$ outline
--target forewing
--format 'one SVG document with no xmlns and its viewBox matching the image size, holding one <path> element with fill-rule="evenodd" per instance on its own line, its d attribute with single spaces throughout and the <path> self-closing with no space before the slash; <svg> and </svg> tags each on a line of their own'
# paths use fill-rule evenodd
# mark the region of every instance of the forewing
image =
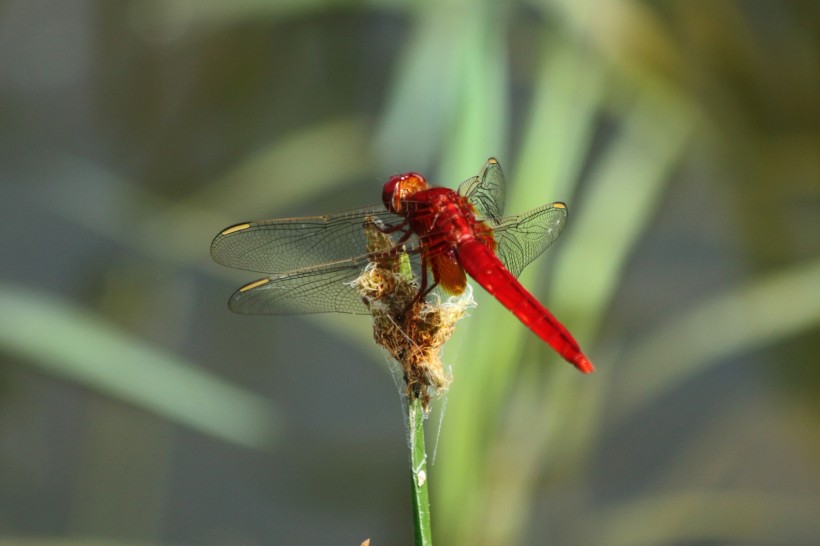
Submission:
<svg viewBox="0 0 820 546">
<path fill-rule="evenodd" d="M 367 252 L 367 240 L 364 226 L 366 221 L 374 221 L 383 226 L 395 225 L 403 221 L 400 217 L 386 211 L 383 206 L 375 206 L 329 215 L 298 218 L 266 220 L 241 223 L 227 228 L 215 237 L 211 245 L 211 256 L 217 263 L 240 269 L 269 273 L 282 273 L 306 268 L 314 265 L 339 261 L 362 255 Z"/>
<path fill-rule="evenodd" d="M 495 158 L 490 158 L 486 162 L 479 175 L 463 182 L 458 189 L 458 193 L 468 198 L 475 207 L 479 217 L 491 219 L 499 219 L 503 214 L 505 203 L 505 179 L 500 165 Z"/>
<path fill-rule="evenodd" d="M 518 277 L 525 267 L 548 248 L 559 236 L 565 227 L 567 219 L 567 209 L 564 203 L 557 202 L 536 208 L 519 215 L 502 218 L 494 222 L 487 222 L 493 229 L 496 242 L 496 252 L 500 259 L 514 276 Z"/>
</svg>

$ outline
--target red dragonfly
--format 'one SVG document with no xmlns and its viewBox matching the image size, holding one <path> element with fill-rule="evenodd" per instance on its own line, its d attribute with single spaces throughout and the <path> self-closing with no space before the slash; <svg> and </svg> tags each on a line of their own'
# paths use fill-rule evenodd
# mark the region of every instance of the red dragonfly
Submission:
<svg viewBox="0 0 820 546">
<path fill-rule="evenodd" d="M 230 310 L 244 314 L 294 314 L 328 312 L 368 314 L 368 308 L 351 284 L 376 257 L 367 253 L 366 223 L 375 222 L 379 229 L 394 238 L 396 250 L 414 257 L 421 285 L 417 298 L 423 298 L 438 285 L 448 293 L 461 294 L 466 288 L 466 273 L 510 310 L 525 325 L 570 363 L 586 374 L 595 370 L 569 331 L 515 279 L 525 267 L 557 239 L 566 224 L 567 207 L 561 202 L 544 205 L 517 216 L 503 217 L 505 182 L 499 162 L 491 157 L 478 175 L 463 182 L 456 191 L 447 188 L 429 187 L 423 176 L 413 172 L 391 177 L 383 188 L 383 204 L 330 215 L 245 222 L 224 229 L 211 243 L 211 255 L 216 262 L 230 267 L 274 274 L 239 288 L 228 301 Z"/>
</svg>

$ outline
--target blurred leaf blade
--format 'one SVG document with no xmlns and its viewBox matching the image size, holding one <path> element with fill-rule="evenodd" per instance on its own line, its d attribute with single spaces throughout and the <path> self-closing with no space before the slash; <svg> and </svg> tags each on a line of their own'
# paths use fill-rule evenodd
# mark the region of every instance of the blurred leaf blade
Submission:
<svg viewBox="0 0 820 546">
<path fill-rule="evenodd" d="M 475 316 L 466 332 L 458 332 L 450 344 L 460 349 L 455 353 L 460 363 L 454 373 L 457 378 L 450 392 L 440 456 L 435 467 L 437 487 L 433 488 L 437 541 L 447 544 L 470 544 L 476 518 L 483 512 L 480 473 L 486 452 L 482 449 L 493 409 L 492 396 L 484 387 L 501 388 L 501 379 L 495 384 L 487 380 L 487 374 L 505 373 L 497 368 L 486 369 L 487 362 L 494 362 L 492 355 L 503 351 L 502 347 L 515 348 L 515 334 L 508 335 L 486 317 L 477 323 Z M 497 13 L 498 6 L 483 2 L 474 5 L 459 17 L 457 38 L 460 53 L 449 77 L 456 94 L 446 126 L 441 126 L 447 135 L 440 152 L 441 185 L 453 185 L 474 175 L 489 156 L 498 156 L 503 165 L 503 147 L 507 139 L 509 94 L 504 82 L 509 69 L 505 41 L 504 14 Z M 486 315 L 486 310 L 480 310 L 479 316 Z M 487 302 L 486 293 L 479 298 Z"/>
<path fill-rule="evenodd" d="M 686 104 L 664 94 L 663 90 L 652 87 L 644 90 L 630 109 L 623 113 L 625 124 L 621 134 L 612 142 L 590 174 L 589 186 L 568 231 L 556 271 L 551 305 L 564 314 L 589 317 L 577 330 L 580 337 L 593 336 L 617 287 L 627 260 L 657 211 L 670 176 L 681 160 L 695 128 L 695 119 Z"/>
<path fill-rule="evenodd" d="M 453 385 L 453 393 L 470 390 L 477 397 L 471 404 L 459 399 L 459 405 L 481 426 L 503 410 L 498 405 L 509 396 L 520 404 L 529 399 L 530 410 L 540 415 L 542 426 L 533 434 L 530 423 L 508 416 L 490 428 L 493 438 L 461 431 L 470 426 L 459 426 L 460 450 L 471 450 L 478 461 L 462 466 L 454 474 L 462 473 L 462 491 L 471 490 L 484 502 L 462 518 L 461 543 L 521 540 L 527 515 L 520 513 L 531 495 L 540 460 L 546 455 L 554 471 L 572 463 L 591 439 L 605 390 L 596 376 L 580 396 L 580 383 L 565 370 L 542 376 L 540 396 L 534 396 L 524 374 L 515 379 L 515 367 L 498 365 L 525 355 L 526 335 L 494 326 L 476 337 L 468 350 L 471 355 L 470 378 L 459 378 L 467 384 Z M 588 195 L 574 207 L 580 211 L 561 247 L 561 259 L 556 265 L 549 304 L 588 348 L 621 277 L 625 262 L 654 214 L 670 174 L 683 155 L 695 125 L 687 104 L 653 84 L 637 90 L 636 102 L 627 113 L 624 129 L 609 145 L 602 160 L 593 167 Z M 511 211 L 534 201 L 532 196 L 544 194 L 544 184 L 561 189 L 563 199 L 571 195 L 591 143 L 597 115 L 604 110 L 607 97 L 604 67 L 592 59 L 573 58 L 573 52 L 547 51 L 532 118 L 519 165 L 523 167 L 511 189 Z M 491 479 L 497 466 L 515 467 L 521 471 L 501 482 Z M 521 451 L 512 462 L 497 458 L 507 451 L 494 449 L 494 445 L 513 444 Z M 541 148 L 554 141 L 561 154 Z M 529 268 L 523 279 L 537 272 L 537 268 Z M 472 333 L 479 333 L 481 325 L 472 324 Z M 587 68 L 583 76 L 577 74 L 579 65 Z M 491 320 L 483 315 L 473 320 L 480 322 Z M 575 425 L 567 426 L 571 414 Z"/>
<path fill-rule="evenodd" d="M 443 176 L 453 175 L 458 169 L 448 170 L 452 154 L 460 148 L 456 143 L 466 135 L 463 131 L 455 132 L 455 128 L 473 122 L 472 113 L 476 105 L 488 99 L 487 95 L 497 92 L 502 82 L 485 79 L 476 82 L 480 88 L 466 86 L 480 72 L 497 69 L 502 57 L 494 57 L 492 36 L 503 28 L 489 29 L 486 37 L 481 30 L 485 28 L 484 15 L 488 9 L 485 2 L 476 3 L 466 11 L 458 0 L 446 0 L 439 2 L 420 2 L 413 14 L 415 18 L 412 33 L 401 53 L 397 73 L 393 78 L 387 104 L 382 114 L 375 141 L 380 156 L 390 159 L 389 168 L 422 169 L 447 150 L 443 168 Z M 490 62 L 478 67 L 473 61 L 487 59 L 478 53 L 489 53 Z M 493 136 L 497 142 L 502 140 L 485 126 L 481 137 Z M 494 109 L 482 113 L 495 115 Z"/>
<path fill-rule="evenodd" d="M 475 447 L 489 452 L 479 472 L 480 495 L 486 501 L 464 526 L 475 533 L 466 543 L 479 538 L 475 534 L 480 533 L 485 544 L 522 541 L 527 522 L 532 515 L 528 510 L 537 482 L 536 475 L 540 472 L 546 446 L 554 444 L 568 447 L 562 438 L 567 429 L 564 425 L 574 412 L 573 406 L 581 403 L 573 394 L 586 383 L 538 341 L 513 317 L 493 302 L 475 320 L 489 325 L 484 335 L 474 331 L 477 348 L 471 367 L 471 382 L 480 382 L 474 404 L 487 414 L 493 436 Z M 604 81 L 600 65 L 576 50 L 558 45 L 549 37 L 545 37 L 542 51 L 543 56 L 521 152 L 516 163 L 512 165 L 508 213 L 514 213 L 554 199 L 569 199 L 592 140 L 604 96 Z M 539 297 L 543 295 L 535 280 L 550 261 L 542 259 L 526 269 L 520 280 Z M 562 464 L 562 457 L 548 459 L 555 472 Z M 539 372 L 545 365 L 558 367 L 546 376 Z M 509 468 L 502 480 L 493 469 Z M 541 411 L 546 397 L 551 410 Z M 472 373 L 484 375 L 473 379 Z"/>
<path fill-rule="evenodd" d="M 204 257 L 212 237 L 223 227 L 243 220 L 273 216 L 296 204 L 307 202 L 331 189 L 341 181 L 365 177 L 371 164 L 365 124 L 362 119 L 354 116 L 330 119 L 298 129 L 264 145 L 243 159 L 221 176 L 216 177 L 182 200 L 173 203 L 141 187 L 135 182 L 81 156 L 60 153 L 51 172 L 44 173 L 45 178 L 60 180 L 60 184 L 46 187 L 42 193 L 42 201 L 58 214 L 88 229 L 170 263 L 187 264 Z M 86 205 L 101 196 L 111 196 L 105 206 L 91 208 Z M 138 213 L 125 208 L 137 204 Z"/>
<path fill-rule="evenodd" d="M 528 209 L 544 200 L 569 201 L 594 139 L 599 114 L 602 108 L 607 87 L 604 66 L 591 55 L 580 51 L 550 37 L 544 40 L 541 54 L 543 58 L 535 85 L 528 123 L 520 154 L 516 163 L 515 177 L 511 186 L 510 212 Z M 532 275 L 535 265 L 526 269 L 524 275 Z"/>
<path fill-rule="evenodd" d="M 633 501 L 622 503 L 600 515 L 577 542 L 581 544 L 605 544 L 613 546 L 636 546 L 704 541 L 712 542 L 802 544 L 808 530 L 813 529 L 814 536 L 820 535 L 820 525 L 816 517 L 816 507 L 820 499 L 804 495 L 789 495 L 766 491 L 744 490 L 686 490 L 665 494 L 647 495 Z"/>
<path fill-rule="evenodd" d="M 663 324 L 625 357 L 630 366 L 622 371 L 629 376 L 623 379 L 624 388 L 628 389 L 620 398 L 620 412 L 629 413 L 648 404 L 695 375 L 719 363 L 720 359 L 754 350 L 820 326 L 820 298 L 814 297 L 820 284 L 820 259 L 786 269 L 708 298 Z M 640 385 L 640 389 L 629 389 L 628 385 Z"/>
<path fill-rule="evenodd" d="M 268 400 L 227 383 L 201 370 L 183 359 L 124 332 L 85 310 L 49 295 L 16 286 L 0 285 L 0 348 L 6 352 L 17 355 L 50 374 L 123 400 L 177 423 L 226 441 L 247 447 L 266 448 L 277 438 L 279 423 L 273 406 Z"/>
</svg>

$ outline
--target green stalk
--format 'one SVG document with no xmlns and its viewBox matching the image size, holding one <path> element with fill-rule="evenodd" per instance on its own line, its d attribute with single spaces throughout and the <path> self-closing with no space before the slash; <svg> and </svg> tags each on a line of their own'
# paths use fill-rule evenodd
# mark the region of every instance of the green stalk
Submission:
<svg viewBox="0 0 820 546">
<path fill-rule="evenodd" d="M 428 493 L 428 482 L 426 468 L 427 457 L 424 438 L 424 412 L 422 402 L 417 398 L 408 400 L 408 428 L 409 440 L 408 445 L 410 450 L 412 493 L 413 519 L 415 542 L 415 546 L 432 546 L 430 507 Z"/>
</svg>

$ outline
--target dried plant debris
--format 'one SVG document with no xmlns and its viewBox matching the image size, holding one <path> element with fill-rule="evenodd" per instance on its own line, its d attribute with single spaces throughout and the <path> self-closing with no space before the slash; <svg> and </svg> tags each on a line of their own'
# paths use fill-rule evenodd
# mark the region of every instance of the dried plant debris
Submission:
<svg viewBox="0 0 820 546">
<path fill-rule="evenodd" d="M 432 301 L 416 300 L 420 284 L 412 273 L 407 255 L 395 248 L 393 240 L 373 222 L 364 225 L 368 238 L 368 252 L 374 255 L 369 265 L 353 283 L 372 313 L 375 341 L 387 350 L 403 369 L 406 396 L 412 399 L 420 399 L 426 411 L 431 400 L 441 394 L 449 385 L 451 378 L 444 370 L 439 354 L 441 348 L 452 335 L 456 323 L 466 314 L 466 309 L 475 306 L 471 290 L 467 290 L 460 296 L 443 299 L 437 294 L 431 294 Z"/>
</svg>

